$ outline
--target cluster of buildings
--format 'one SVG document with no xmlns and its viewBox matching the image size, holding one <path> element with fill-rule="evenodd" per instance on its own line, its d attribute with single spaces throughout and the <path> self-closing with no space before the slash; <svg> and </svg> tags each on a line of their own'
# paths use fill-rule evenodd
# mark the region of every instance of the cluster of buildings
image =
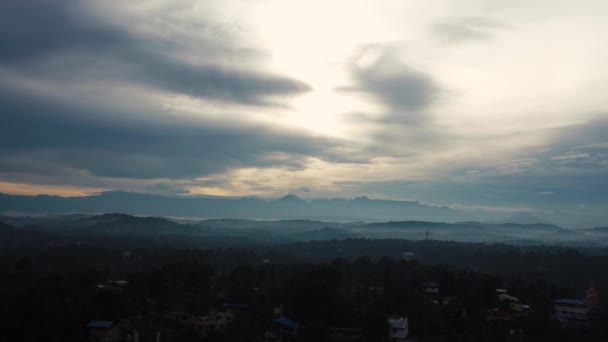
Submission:
<svg viewBox="0 0 608 342">
<path fill-rule="evenodd" d="M 558 320 L 562 322 L 577 321 L 585 321 L 589 320 L 592 311 L 599 301 L 599 296 L 593 284 L 587 289 L 585 298 L 579 299 L 563 298 L 554 301 L 555 317 Z"/>
<path fill-rule="evenodd" d="M 178 324 L 183 328 L 189 329 L 196 332 L 199 336 L 204 337 L 213 332 L 220 332 L 225 331 L 234 326 L 236 318 L 234 312 L 228 311 L 210 311 L 207 315 L 199 316 L 193 316 L 185 313 L 175 312 L 170 313 L 167 315 L 167 319 Z"/>
<path fill-rule="evenodd" d="M 243 305 L 225 304 L 222 310 L 213 310 L 204 315 L 196 315 L 180 312 L 171 312 L 165 315 L 153 314 L 127 318 L 115 321 L 99 320 L 90 321 L 86 325 L 90 342 L 178 342 L 177 333 L 186 331 L 203 340 L 209 335 L 216 332 L 226 332 L 238 326 L 239 312 L 243 310 Z"/>
<path fill-rule="evenodd" d="M 281 316 L 274 319 L 272 329 L 265 334 L 264 342 L 286 342 L 293 341 L 301 324 L 285 316 Z M 406 342 L 409 334 L 409 322 L 407 317 L 399 316 L 392 316 L 387 319 L 388 330 L 388 334 L 390 342 Z M 359 341 L 363 340 L 363 334 L 360 328 L 333 327 L 328 329 L 328 334 L 331 341 Z"/>
<path fill-rule="evenodd" d="M 223 332 L 234 328 L 239 325 L 237 321 L 240 312 L 249 308 L 245 305 L 231 304 L 225 304 L 222 310 L 216 310 L 202 316 L 193 316 L 187 313 L 173 312 L 164 316 L 162 320 L 165 324 L 165 329 L 158 327 L 164 324 L 153 324 L 142 324 L 142 318 L 135 318 L 119 321 L 90 321 L 86 327 L 89 331 L 90 342 L 116 342 L 120 341 L 135 342 L 145 341 L 170 342 L 174 341 L 170 329 L 166 329 L 166 322 L 170 322 L 173 328 L 185 329 L 196 332 L 199 337 L 204 338 L 213 332 Z M 573 321 L 582 322 L 589 320 L 594 307 L 599 301 L 599 296 L 593 284 L 587 289 L 585 297 L 581 299 L 563 298 L 554 301 L 554 318 L 561 322 L 569 322 Z M 488 320 L 509 320 L 515 317 L 526 317 L 530 311 L 530 306 L 525 304 L 518 298 L 508 293 L 506 289 L 498 288 L 496 292 L 495 308 L 488 310 Z M 282 306 L 274 308 L 274 317 L 270 328 L 264 335 L 263 342 L 287 342 L 295 340 L 301 326 L 299 322 L 284 315 Z M 410 331 L 408 316 L 389 316 L 387 320 L 389 342 L 407 342 Z M 362 339 L 362 332 L 360 328 L 342 327 L 335 327 L 327 329 L 331 341 L 357 341 Z M 420 284 L 421 292 L 432 302 L 439 305 L 440 295 L 440 284 L 434 281 L 428 281 Z M 104 285 L 112 288 L 127 286 L 126 281 L 109 281 Z M 441 303 L 446 304 L 451 302 L 453 298 L 445 298 Z M 145 334 L 146 339 L 140 338 Z M 465 317 L 466 313 L 460 316 Z"/>
<path fill-rule="evenodd" d="M 530 311 L 530 306 L 526 304 L 522 303 L 520 299 L 507 293 L 506 289 L 498 288 L 500 289 L 496 289 L 496 306 L 488 311 L 488 320 L 508 320 L 514 317 L 520 317 L 527 316 Z"/>
<path fill-rule="evenodd" d="M 388 317 L 389 331 L 389 340 L 392 342 L 406 342 L 409 334 L 409 322 L 407 317 L 398 316 Z"/>
<path fill-rule="evenodd" d="M 156 324 L 147 324 L 139 318 L 130 318 L 117 321 L 94 320 L 87 323 L 86 328 L 88 331 L 88 342 L 145 342 L 149 341 L 162 342 L 175 342 L 173 331 Z"/>
<path fill-rule="evenodd" d="M 95 284 L 95 288 L 102 290 L 120 290 L 124 288 L 129 284 L 127 280 L 107 280 L 107 281 Z"/>
<path fill-rule="evenodd" d="M 599 296 L 594 286 L 592 284 L 587 290 L 585 297 L 581 299 L 565 298 L 558 299 L 553 302 L 554 306 L 554 318 L 563 323 L 576 321 L 583 322 L 589 320 L 594 307 L 599 303 Z M 497 295 L 497 301 L 498 305 L 489 312 L 489 319 L 500 319 L 507 320 L 513 317 L 518 317 L 527 316 L 530 310 L 530 306 L 522 303 L 520 299 L 508 294 L 506 289 L 496 289 Z"/>
<path fill-rule="evenodd" d="M 94 320 L 87 323 L 86 327 L 89 333 L 89 342 L 114 342 L 119 340 L 121 336 L 120 332 L 121 330 L 118 326 L 118 322 L 112 321 L 108 321 Z M 138 341 L 138 337 L 134 341 Z"/>
<path fill-rule="evenodd" d="M 272 326 L 270 330 L 265 333 L 264 340 L 266 342 L 285 342 L 292 341 L 295 337 L 301 324 L 298 322 L 285 316 L 281 314 L 280 316 L 273 319 Z"/>
</svg>

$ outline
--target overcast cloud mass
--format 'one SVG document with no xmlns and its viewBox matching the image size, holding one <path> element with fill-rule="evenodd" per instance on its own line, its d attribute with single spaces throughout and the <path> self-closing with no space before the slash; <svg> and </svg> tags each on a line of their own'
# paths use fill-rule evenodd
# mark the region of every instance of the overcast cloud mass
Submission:
<svg viewBox="0 0 608 342">
<path fill-rule="evenodd" d="M 501 211 L 518 210 L 602 215 L 608 206 L 608 110 L 604 88 L 608 89 L 607 1 L 357 1 L 285 0 L 227 1 L 4 0 L 0 4 L 0 193 L 82 195 L 115 189 L 160 194 L 278 197 L 291 192 L 308 198 L 369 196 L 376 198 L 407 199 L 454 207 Z"/>
</svg>

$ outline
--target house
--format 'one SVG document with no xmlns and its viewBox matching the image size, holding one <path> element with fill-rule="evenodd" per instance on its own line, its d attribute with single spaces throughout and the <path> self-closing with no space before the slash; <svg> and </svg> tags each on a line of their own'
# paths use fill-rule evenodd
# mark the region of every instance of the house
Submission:
<svg viewBox="0 0 608 342">
<path fill-rule="evenodd" d="M 88 331 L 89 335 L 89 341 L 94 342 L 114 342 L 119 340 L 120 336 L 117 321 L 110 321 L 94 320 L 87 323 L 86 327 Z"/>
<path fill-rule="evenodd" d="M 503 312 L 507 315 L 507 319 L 511 316 L 527 316 L 530 310 L 530 306 L 522 303 L 520 299 L 511 295 L 509 295 L 505 289 L 496 289 L 497 296 L 499 304 L 499 307 L 495 309 L 495 313 Z M 503 317 L 499 314 L 498 315 L 494 315 L 496 319 Z"/>
<path fill-rule="evenodd" d="M 194 324 L 199 328 L 204 330 L 206 333 L 210 331 L 223 331 L 228 329 L 234 323 L 235 319 L 235 314 L 231 312 L 225 311 L 212 311 L 207 315 L 199 317 L 194 320 Z"/>
<path fill-rule="evenodd" d="M 240 329 L 248 327 L 251 323 L 251 313 L 249 304 L 236 303 L 232 303 L 228 302 L 223 304 L 223 310 L 234 314 L 234 326 Z"/>
<path fill-rule="evenodd" d="M 166 320 L 166 318 L 176 317 L 176 319 L 184 317 L 176 313 L 172 313 L 164 317 L 158 316 L 153 314 L 144 316 L 140 314 L 140 315 L 124 319 L 121 319 L 119 333 L 120 338 L 116 341 L 123 342 L 175 342 L 180 341 L 176 339 L 178 327 L 174 323 L 177 321 Z"/>
<path fill-rule="evenodd" d="M 170 312 L 164 316 L 170 320 L 175 322 L 179 322 L 185 324 L 191 317 L 191 315 L 187 313 L 181 312 Z"/>
<path fill-rule="evenodd" d="M 273 321 L 272 329 L 265 334 L 265 342 L 284 342 L 293 340 L 296 334 L 299 327 L 300 327 L 300 323 L 284 316 L 277 317 Z"/>
<path fill-rule="evenodd" d="M 122 290 L 128 285 L 128 281 L 126 280 L 108 280 L 104 283 L 97 283 L 94 287 L 100 290 L 111 291 L 117 291 Z"/>
<path fill-rule="evenodd" d="M 506 289 L 500 288 L 496 290 L 497 297 L 496 306 L 488 311 L 488 315 L 487 318 L 491 320 L 509 320 L 513 317 L 520 317 L 529 315 L 530 310 L 530 306 L 522 303 L 519 298 L 508 294 Z"/>
<path fill-rule="evenodd" d="M 516 312 L 520 312 L 523 310 L 523 306 L 520 300 L 516 297 L 509 295 L 506 293 L 500 293 L 499 295 L 498 293 L 498 298 L 499 302 L 500 302 L 507 305 L 511 310 Z"/>
<path fill-rule="evenodd" d="M 284 311 L 284 307 L 282 304 L 274 307 L 273 308 L 273 313 L 275 317 L 279 317 L 283 316 Z"/>
<path fill-rule="evenodd" d="M 406 251 L 405 253 L 404 251 L 402 255 L 404 260 L 409 261 L 413 260 L 415 256 L 415 253 L 410 251 Z"/>
<path fill-rule="evenodd" d="M 422 289 L 425 293 L 433 295 L 438 295 L 439 293 L 440 288 L 440 284 L 434 281 L 432 281 L 422 282 L 421 287 Z"/>
<path fill-rule="evenodd" d="M 597 305 L 599 302 L 599 295 L 593 284 L 590 284 L 589 288 L 586 291 L 586 296 L 584 300 L 587 303 L 593 306 Z"/>
<path fill-rule="evenodd" d="M 554 306 L 556 318 L 560 321 L 586 321 L 593 306 L 584 301 L 575 299 L 566 299 L 559 299 L 554 301 L 555 306 Z"/>
<path fill-rule="evenodd" d="M 273 322 L 279 329 L 284 330 L 294 331 L 298 329 L 300 325 L 300 323 L 296 321 L 290 319 L 285 316 L 282 316 L 273 320 Z"/>
<path fill-rule="evenodd" d="M 225 331 L 234 325 L 235 321 L 235 314 L 228 311 L 212 311 L 208 314 L 203 316 L 192 316 L 186 313 L 177 312 L 173 312 L 166 315 L 167 318 L 182 325 L 193 329 L 201 336 L 207 336 L 210 332 L 221 331 Z"/>
<path fill-rule="evenodd" d="M 388 318 L 389 330 L 389 340 L 392 342 L 403 342 L 407 339 L 409 332 L 409 323 L 407 317 L 401 317 L 394 316 Z"/>
<path fill-rule="evenodd" d="M 339 341 L 343 342 L 352 341 L 362 341 L 364 338 L 361 328 L 349 328 L 337 327 L 333 327 L 328 329 L 328 335 L 330 341 Z"/>
<path fill-rule="evenodd" d="M 563 322 L 572 321 L 587 321 L 593 308 L 599 301 L 599 294 L 592 283 L 586 291 L 586 295 L 582 300 L 566 298 L 555 300 L 554 303 L 555 316 L 558 320 Z"/>
</svg>

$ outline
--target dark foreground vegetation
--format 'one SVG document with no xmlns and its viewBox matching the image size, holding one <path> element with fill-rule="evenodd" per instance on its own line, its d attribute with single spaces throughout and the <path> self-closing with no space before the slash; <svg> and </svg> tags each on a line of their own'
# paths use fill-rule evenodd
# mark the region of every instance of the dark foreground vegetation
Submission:
<svg viewBox="0 0 608 342">
<path fill-rule="evenodd" d="M 0 252 L 0 341 L 80 341 L 101 339 L 90 321 L 121 322 L 113 341 L 134 341 L 136 328 L 138 341 L 257 341 L 291 340 L 296 341 L 387 341 L 390 333 L 387 317 L 408 317 L 410 340 L 417 341 L 608 341 L 608 307 L 601 294 L 608 294 L 608 258 L 595 250 L 576 250 L 553 247 L 519 247 L 434 241 L 372 240 L 359 238 L 339 241 L 303 242 L 284 245 L 205 249 L 149 247 L 110 240 L 100 240 L 53 245 L 27 244 L 4 246 Z M 601 297 L 584 321 L 558 321 L 555 316 L 554 300 L 560 298 L 582 298 L 592 283 Z M 499 300 L 498 289 L 517 299 L 524 308 Z M 288 318 L 287 327 L 280 327 L 276 317 Z M 218 324 L 220 315 L 228 317 L 223 325 Z M 429 282 L 438 292 L 427 290 Z"/>
</svg>

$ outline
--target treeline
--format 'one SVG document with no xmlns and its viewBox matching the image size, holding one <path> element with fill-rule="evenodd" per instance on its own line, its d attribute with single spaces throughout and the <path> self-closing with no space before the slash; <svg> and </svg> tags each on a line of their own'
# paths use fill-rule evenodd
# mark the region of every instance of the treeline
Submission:
<svg viewBox="0 0 608 342">
<path fill-rule="evenodd" d="M 231 248 L 223 249 L 122 248 L 97 246 L 31 247 L 0 250 L 0 316 L 3 331 L 0 341 L 81 341 L 86 338 L 85 323 L 90 320 L 114 320 L 128 317 L 152 315 L 159 318 L 170 312 L 182 312 L 196 316 L 231 303 L 247 308 L 244 320 L 239 328 L 211 337 L 207 340 L 258 341 L 271 326 L 275 309 L 279 307 L 286 316 L 301 323 L 299 339 L 321 341 L 328 340 L 331 328 L 359 328 L 364 340 L 383 341 L 387 335 L 386 317 L 390 315 L 409 316 L 411 334 L 423 341 L 508 341 L 512 331 L 522 331 L 518 338 L 530 341 L 593 341 L 608 337 L 605 299 L 587 327 L 564 326 L 551 319 L 554 299 L 564 297 L 581 298 L 590 280 L 594 280 L 601 296 L 607 291 L 601 270 L 605 265 L 605 257 L 591 256 L 572 250 L 555 249 L 521 250 L 509 246 L 382 240 L 353 239 L 340 241 L 306 243 L 252 250 Z M 495 288 L 503 288 L 531 307 L 529 315 L 500 321 L 488 319 L 488 312 L 498 306 Z M 421 282 L 434 281 L 440 284 L 439 296 L 430 296 L 422 290 Z M 117 279 L 129 281 L 127 285 L 118 289 L 98 286 Z M 199 340 L 197 336 L 178 330 L 179 341 Z M 403 260 L 401 250 L 414 252 L 413 260 Z M 578 275 L 583 279 L 580 287 L 569 279 Z M 546 270 L 536 269 L 539 262 Z"/>
</svg>

